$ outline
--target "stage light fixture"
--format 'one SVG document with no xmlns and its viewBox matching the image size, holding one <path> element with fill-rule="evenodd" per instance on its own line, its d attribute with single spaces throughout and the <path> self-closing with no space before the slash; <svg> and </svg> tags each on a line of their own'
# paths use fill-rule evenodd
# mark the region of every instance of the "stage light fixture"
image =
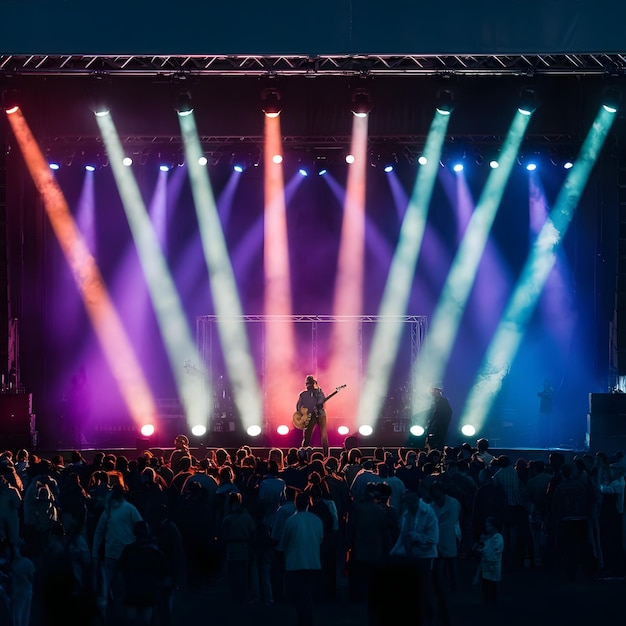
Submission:
<svg viewBox="0 0 626 626">
<path fill-rule="evenodd" d="M 244 170 L 245 169 L 243 165 L 239 163 L 237 163 L 233 165 L 233 171 L 237 173 L 242 173 Z"/>
<path fill-rule="evenodd" d="M 353 164 L 355 161 L 355 156 L 352 154 L 350 153 L 345 156 L 345 160 L 347 164 Z"/>
<path fill-rule="evenodd" d="M 279 116 L 281 112 L 281 104 L 280 106 L 281 94 L 277 89 L 271 88 L 267 88 L 262 91 L 261 95 L 262 105 L 262 109 L 265 115 L 270 118 L 275 118 Z"/>
<path fill-rule="evenodd" d="M 151 437 L 155 432 L 155 428 L 153 424 L 145 424 L 141 427 L 140 431 L 142 436 L 147 437 Z"/>
<path fill-rule="evenodd" d="M 289 434 L 290 430 L 288 426 L 284 424 L 282 424 L 278 426 L 276 430 L 278 434 L 282 436 L 287 436 L 285 435 Z"/>
<path fill-rule="evenodd" d="M 2 106 L 6 114 L 11 114 L 16 112 L 19 110 L 19 106 L 20 98 L 18 90 L 14 88 L 3 88 L 1 94 Z"/>
<path fill-rule="evenodd" d="M 360 435 L 364 437 L 368 437 L 372 435 L 373 433 L 373 429 L 371 425 L 363 425 L 359 427 L 358 431 Z"/>
<path fill-rule="evenodd" d="M 89 163 L 85 165 L 85 170 L 89 172 L 95 172 L 96 170 L 96 166 L 93 164 Z"/>
<path fill-rule="evenodd" d="M 93 76 L 90 86 L 91 94 L 91 109 L 97 117 L 102 117 L 108 115 L 110 112 L 110 105 L 109 101 L 110 97 L 110 80 L 108 76 L 101 74 L 97 74 Z"/>
<path fill-rule="evenodd" d="M 250 425 L 246 430 L 247 434 L 251 437 L 257 437 L 261 434 L 262 430 L 260 426 L 256 425 Z"/>
<path fill-rule="evenodd" d="M 621 101 L 621 94 L 617 87 L 612 86 L 607 88 L 604 92 L 602 100 L 602 106 L 605 111 L 612 114 L 616 113 L 619 108 Z"/>
<path fill-rule="evenodd" d="M 304 167 L 299 167 L 298 171 L 299 175 L 303 177 L 307 177 L 308 175 L 308 170 Z"/>
<path fill-rule="evenodd" d="M 177 94 L 174 107 L 177 112 L 179 116 L 183 117 L 189 115 L 193 112 L 193 108 L 191 95 L 188 90 L 182 90 Z"/>
<path fill-rule="evenodd" d="M 133 161 L 131 157 L 127 156 L 123 158 L 122 162 L 124 166 L 129 167 L 132 165 Z"/>
<path fill-rule="evenodd" d="M 497 169 L 499 166 L 499 162 L 496 158 L 492 158 L 489 163 L 490 168 L 493 169 Z"/>
<path fill-rule="evenodd" d="M 463 435 L 467 437 L 471 437 L 475 436 L 476 432 L 476 428 L 472 425 L 470 424 L 466 424 L 462 426 L 461 431 Z"/>
<path fill-rule="evenodd" d="M 416 424 L 411 426 L 409 430 L 410 434 L 414 436 L 415 437 L 420 437 L 424 435 L 425 431 L 424 427 Z"/>
<path fill-rule="evenodd" d="M 207 431 L 207 427 L 201 424 L 197 424 L 193 426 L 192 425 L 191 432 L 194 437 L 201 437 L 205 435 Z"/>
<path fill-rule="evenodd" d="M 272 162 L 275 164 L 281 164 L 283 161 L 283 156 L 279 154 L 274 154 L 276 155 L 272 156 Z"/>
<path fill-rule="evenodd" d="M 420 155 L 417 160 L 418 164 L 423 166 L 427 164 L 428 162 L 428 160 L 426 156 L 424 155 Z"/>
<path fill-rule="evenodd" d="M 353 92 L 351 109 L 354 116 L 359 117 L 367 117 L 371 110 L 370 94 L 365 89 L 358 89 Z"/>
<path fill-rule="evenodd" d="M 435 107 L 437 112 L 441 115 L 448 116 L 453 112 L 455 105 L 455 101 L 454 92 L 450 89 L 440 89 L 437 94 L 437 98 Z"/>
<path fill-rule="evenodd" d="M 206 166 L 208 163 L 208 161 L 207 157 L 203 155 L 198 158 L 198 164 L 201 166 Z"/>
<path fill-rule="evenodd" d="M 55 160 L 51 160 L 53 161 L 49 161 L 49 168 L 54 171 L 56 171 L 60 169 L 60 164 Z"/>
<path fill-rule="evenodd" d="M 319 170 L 318 173 L 319 176 L 325 176 L 323 175 L 327 174 L 327 169 L 325 168 L 323 168 Z"/>
<path fill-rule="evenodd" d="M 537 106 L 537 95 L 535 90 L 529 88 L 525 88 L 520 91 L 518 106 L 518 111 L 522 114 L 528 116 L 532 114 L 536 110 Z"/>
<path fill-rule="evenodd" d="M 387 164 L 383 169 L 383 170 L 385 173 L 389 173 L 393 172 L 394 168 L 395 167 L 391 164 Z"/>
<path fill-rule="evenodd" d="M 344 425 L 342 425 L 337 428 L 337 430 L 338 434 L 342 436 L 346 436 L 348 435 L 350 431 L 348 427 Z"/>
</svg>

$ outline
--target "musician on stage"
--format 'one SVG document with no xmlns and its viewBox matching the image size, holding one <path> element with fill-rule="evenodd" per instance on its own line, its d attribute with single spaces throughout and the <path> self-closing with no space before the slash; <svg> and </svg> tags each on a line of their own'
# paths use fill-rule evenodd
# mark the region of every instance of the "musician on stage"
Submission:
<svg viewBox="0 0 626 626">
<path fill-rule="evenodd" d="M 438 385 L 432 388 L 431 393 L 433 397 L 433 402 L 430 419 L 429 419 L 426 431 L 426 443 L 429 449 L 443 450 L 445 444 L 452 415 L 452 409 L 448 400 L 443 394 L 443 387 Z"/>
<path fill-rule="evenodd" d="M 312 433 L 317 424 L 319 428 L 324 456 L 327 457 L 329 453 L 329 449 L 327 429 L 327 419 L 326 412 L 324 408 L 325 396 L 317 381 L 313 375 L 307 375 L 305 381 L 306 389 L 300 393 L 298 399 L 296 407 L 296 412 L 310 418 L 307 425 L 303 430 L 302 448 L 310 445 Z"/>
</svg>

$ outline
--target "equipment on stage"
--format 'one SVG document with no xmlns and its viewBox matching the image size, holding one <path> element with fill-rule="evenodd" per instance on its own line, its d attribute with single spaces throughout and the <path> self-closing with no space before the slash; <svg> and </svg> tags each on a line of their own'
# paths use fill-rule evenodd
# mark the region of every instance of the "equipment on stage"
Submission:
<svg viewBox="0 0 626 626">
<path fill-rule="evenodd" d="M 315 413 L 310 413 L 306 407 L 302 407 L 299 411 L 294 412 L 292 420 L 295 427 L 302 430 L 306 429 L 311 419 L 314 417 Z M 324 403 L 337 394 L 339 391 L 347 386 L 345 383 L 344 385 L 338 386 L 332 393 L 325 397 Z"/>
</svg>

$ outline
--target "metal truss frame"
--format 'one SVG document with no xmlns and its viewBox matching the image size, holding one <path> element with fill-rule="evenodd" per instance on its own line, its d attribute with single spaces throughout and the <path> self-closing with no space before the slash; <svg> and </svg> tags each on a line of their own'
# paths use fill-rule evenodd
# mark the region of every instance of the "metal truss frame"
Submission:
<svg viewBox="0 0 626 626">
<path fill-rule="evenodd" d="M 315 370 L 317 366 L 318 344 L 317 346 L 318 328 L 319 323 L 335 323 L 358 322 L 358 351 L 357 360 L 361 372 L 363 372 L 363 324 L 394 321 L 405 324 L 410 324 L 410 363 L 414 364 L 422 344 L 428 328 L 428 321 L 427 316 L 410 315 L 398 316 L 382 316 L 372 315 L 350 316 L 326 315 L 252 315 L 234 316 L 230 318 L 216 315 L 196 316 L 196 333 L 199 350 L 207 376 L 207 381 L 213 389 L 215 381 L 212 359 L 216 340 L 213 326 L 222 319 L 234 319 L 249 323 L 286 322 L 299 323 L 307 323 L 311 325 L 311 362 Z M 262 357 L 261 369 L 265 372 L 265 339 L 263 334 L 261 351 Z"/>
<path fill-rule="evenodd" d="M 251 75 L 255 76 L 274 75 L 402 75 L 411 74 L 434 75 L 446 74 L 461 75 L 532 75 L 547 74 L 560 75 L 623 74 L 626 69 L 626 53 L 581 53 L 576 54 L 464 55 L 198 55 L 87 55 L 80 54 L 58 55 L 0 55 L 0 72 L 36 75 L 88 75 L 96 73 L 135 75 L 171 75 L 178 74 L 211 75 Z"/>
</svg>

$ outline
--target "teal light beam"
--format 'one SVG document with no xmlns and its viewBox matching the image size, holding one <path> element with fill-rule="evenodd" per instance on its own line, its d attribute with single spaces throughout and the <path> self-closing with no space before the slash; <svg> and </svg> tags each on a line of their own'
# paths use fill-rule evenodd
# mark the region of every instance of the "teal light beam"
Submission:
<svg viewBox="0 0 626 626">
<path fill-rule="evenodd" d="M 190 359 L 199 362 L 199 356 L 180 300 L 138 186 L 131 169 L 123 166 L 124 151 L 111 114 L 96 117 L 131 230 L 169 360 L 171 368 L 189 426 L 206 425 L 212 406 L 211 393 L 199 379 L 186 373 L 184 363 Z"/>
<path fill-rule="evenodd" d="M 263 421 L 262 398 L 250 349 L 234 274 L 225 241 L 217 208 L 206 167 L 199 164 L 198 160 L 203 153 L 196 126 L 194 114 L 179 117 L 187 165 L 205 259 L 209 274 L 212 297 L 218 318 L 217 325 L 228 375 L 232 385 L 234 399 L 244 427 L 261 426 Z"/>
<path fill-rule="evenodd" d="M 486 244 L 511 172 L 513 168 L 531 116 L 523 114 L 517 111 L 500 152 L 499 167 L 491 170 L 454 259 L 432 319 L 414 370 L 414 388 L 416 392 L 414 397 L 413 414 L 421 413 L 433 401 L 428 392 L 432 386 L 442 380 L 447 364 Z"/>
<path fill-rule="evenodd" d="M 431 124 L 425 144 L 423 153 L 427 160 L 425 165 L 420 166 L 412 194 L 400 230 L 398 243 L 392 260 L 379 311 L 379 320 L 374 331 L 359 408 L 359 424 L 374 424 L 383 405 L 391 373 L 396 357 L 402 333 L 405 326 L 403 319 L 409 299 L 417 261 L 421 248 L 426 225 L 430 202 L 440 164 L 441 154 L 450 116 L 436 113 Z"/>
<path fill-rule="evenodd" d="M 467 400 L 461 418 L 461 424 L 471 424 L 479 428 L 484 422 L 509 370 L 531 316 L 555 262 L 556 257 L 590 174 L 616 115 L 601 108 L 581 148 L 578 159 L 570 170 L 551 212 L 533 244 L 515 290 L 508 303 Z"/>
</svg>

